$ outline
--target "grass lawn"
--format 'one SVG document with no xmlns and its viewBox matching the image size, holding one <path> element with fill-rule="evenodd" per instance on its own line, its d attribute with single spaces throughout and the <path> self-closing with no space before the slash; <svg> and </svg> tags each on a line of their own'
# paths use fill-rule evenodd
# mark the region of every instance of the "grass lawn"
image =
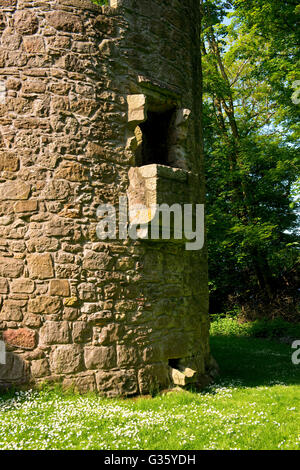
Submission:
<svg viewBox="0 0 300 470">
<path fill-rule="evenodd" d="M 271 341 L 244 336 L 242 331 L 232 337 L 230 330 L 223 334 L 213 325 L 211 342 L 213 353 L 221 368 L 221 376 L 217 384 L 200 393 L 188 392 L 175 392 L 149 399 L 141 398 L 134 400 L 107 400 L 94 395 L 83 396 L 63 393 L 58 390 L 49 390 L 21 392 L 0 397 L 0 449 L 125 449 L 162 450 L 245 449 L 300 449 L 300 366 L 293 365 L 291 361 L 292 350 L 289 346 Z"/>
</svg>

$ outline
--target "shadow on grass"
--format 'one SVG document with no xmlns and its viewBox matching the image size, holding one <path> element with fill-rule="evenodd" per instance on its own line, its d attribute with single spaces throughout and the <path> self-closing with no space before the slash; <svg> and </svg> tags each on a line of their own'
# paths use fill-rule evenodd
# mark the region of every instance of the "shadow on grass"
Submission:
<svg viewBox="0 0 300 470">
<path fill-rule="evenodd" d="M 212 353 L 220 368 L 220 381 L 227 380 L 239 381 L 243 386 L 250 387 L 280 384 L 289 385 L 300 385 L 300 365 L 294 365 L 292 362 L 292 355 L 294 351 L 290 346 L 266 340 L 253 338 L 229 336 L 211 336 L 211 345 Z"/>
</svg>

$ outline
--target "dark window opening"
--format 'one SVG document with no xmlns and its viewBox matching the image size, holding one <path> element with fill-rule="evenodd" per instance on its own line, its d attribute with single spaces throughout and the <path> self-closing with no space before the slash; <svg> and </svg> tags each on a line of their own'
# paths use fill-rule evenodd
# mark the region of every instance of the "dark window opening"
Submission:
<svg viewBox="0 0 300 470">
<path fill-rule="evenodd" d="M 170 166 L 169 157 L 171 127 L 175 109 L 172 109 L 164 112 L 154 112 L 148 111 L 147 115 L 147 119 L 144 123 L 140 124 L 136 131 L 136 135 L 138 143 L 137 160 L 137 166 L 142 166 L 152 164 L 158 164 Z"/>
<path fill-rule="evenodd" d="M 180 363 L 181 359 L 169 359 L 168 364 L 171 368 L 179 370 L 180 366 Z"/>
</svg>

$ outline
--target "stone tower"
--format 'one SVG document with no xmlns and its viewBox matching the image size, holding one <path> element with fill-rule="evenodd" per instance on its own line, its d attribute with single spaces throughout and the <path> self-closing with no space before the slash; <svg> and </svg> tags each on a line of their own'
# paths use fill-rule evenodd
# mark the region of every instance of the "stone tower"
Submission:
<svg viewBox="0 0 300 470">
<path fill-rule="evenodd" d="M 96 390 L 107 396 L 143 394 L 175 384 L 207 383 L 213 370 L 209 347 L 207 264 L 205 249 L 189 252 L 181 240 L 98 239 L 97 230 L 99 204 L 118 205 L 120 196 L 128 196 L 129 206 L 135 203 L 202 203 L 204 198 L 203 166 L 201 160 L 199 6 L 199 0 L 113 0 L 110 7 L 95 6 L 90 0 L 0 0 L 0 293 L 1 297 L 0 330 L 6 349 L 6 364 L 0 364 L 0 385 L 60 380 L 65 387 L 74 386 L 81 391 Z"/>
</svg>

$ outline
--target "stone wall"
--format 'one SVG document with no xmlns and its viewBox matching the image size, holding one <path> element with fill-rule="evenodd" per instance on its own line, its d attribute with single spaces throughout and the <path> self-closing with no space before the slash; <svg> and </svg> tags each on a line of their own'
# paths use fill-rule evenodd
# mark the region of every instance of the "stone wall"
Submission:
<svg viewBox="0 0 300 470">
<path fill-rule="evenodd" d="M 168 191 L 163 179 L 157 179 L 157 191 L 175 202 L 183 202 L 181 195 L 191 202 L 203 202 L 204 186 L 201 156 L 199 97 L 199 13 L 197 0 L 137 0 L 112 2 L 113 7 L 97 7 L 88 0 L 52 0 L 46 1 L 0 0 L 0 294 L 1 298 L 0 329 L 8 351 L 6 366 L 0 365 L 0 384 L 4 386 L 20 382 L 61 381 L 65 387 L 74 386 L 81 391 L 94 390 L 109 396 L 143 394 L 189 380 L 189 369 L 194 381 L 201 383 L 209 381 L 212 364 L 209 348 L 207 265 L 205 250 L 189 253 L 181 243 L 141 241 L 100 241 L 96 234 L 98 205 L 104 203 L 116 204 L 128 192 L 130 168 L 137 166 L 138 128 L 150 111 L 157 112 L 173 109 L 177 119 L 170 154 L 170 166 L 180 166 L 190 176 L 183 187 L 173 180 Z M 131 95 L 145 101 L 140 110 L 130 110 Z M 177 118 L 187 110 L 188 117 L 182 127 Z"/>
</svg>

